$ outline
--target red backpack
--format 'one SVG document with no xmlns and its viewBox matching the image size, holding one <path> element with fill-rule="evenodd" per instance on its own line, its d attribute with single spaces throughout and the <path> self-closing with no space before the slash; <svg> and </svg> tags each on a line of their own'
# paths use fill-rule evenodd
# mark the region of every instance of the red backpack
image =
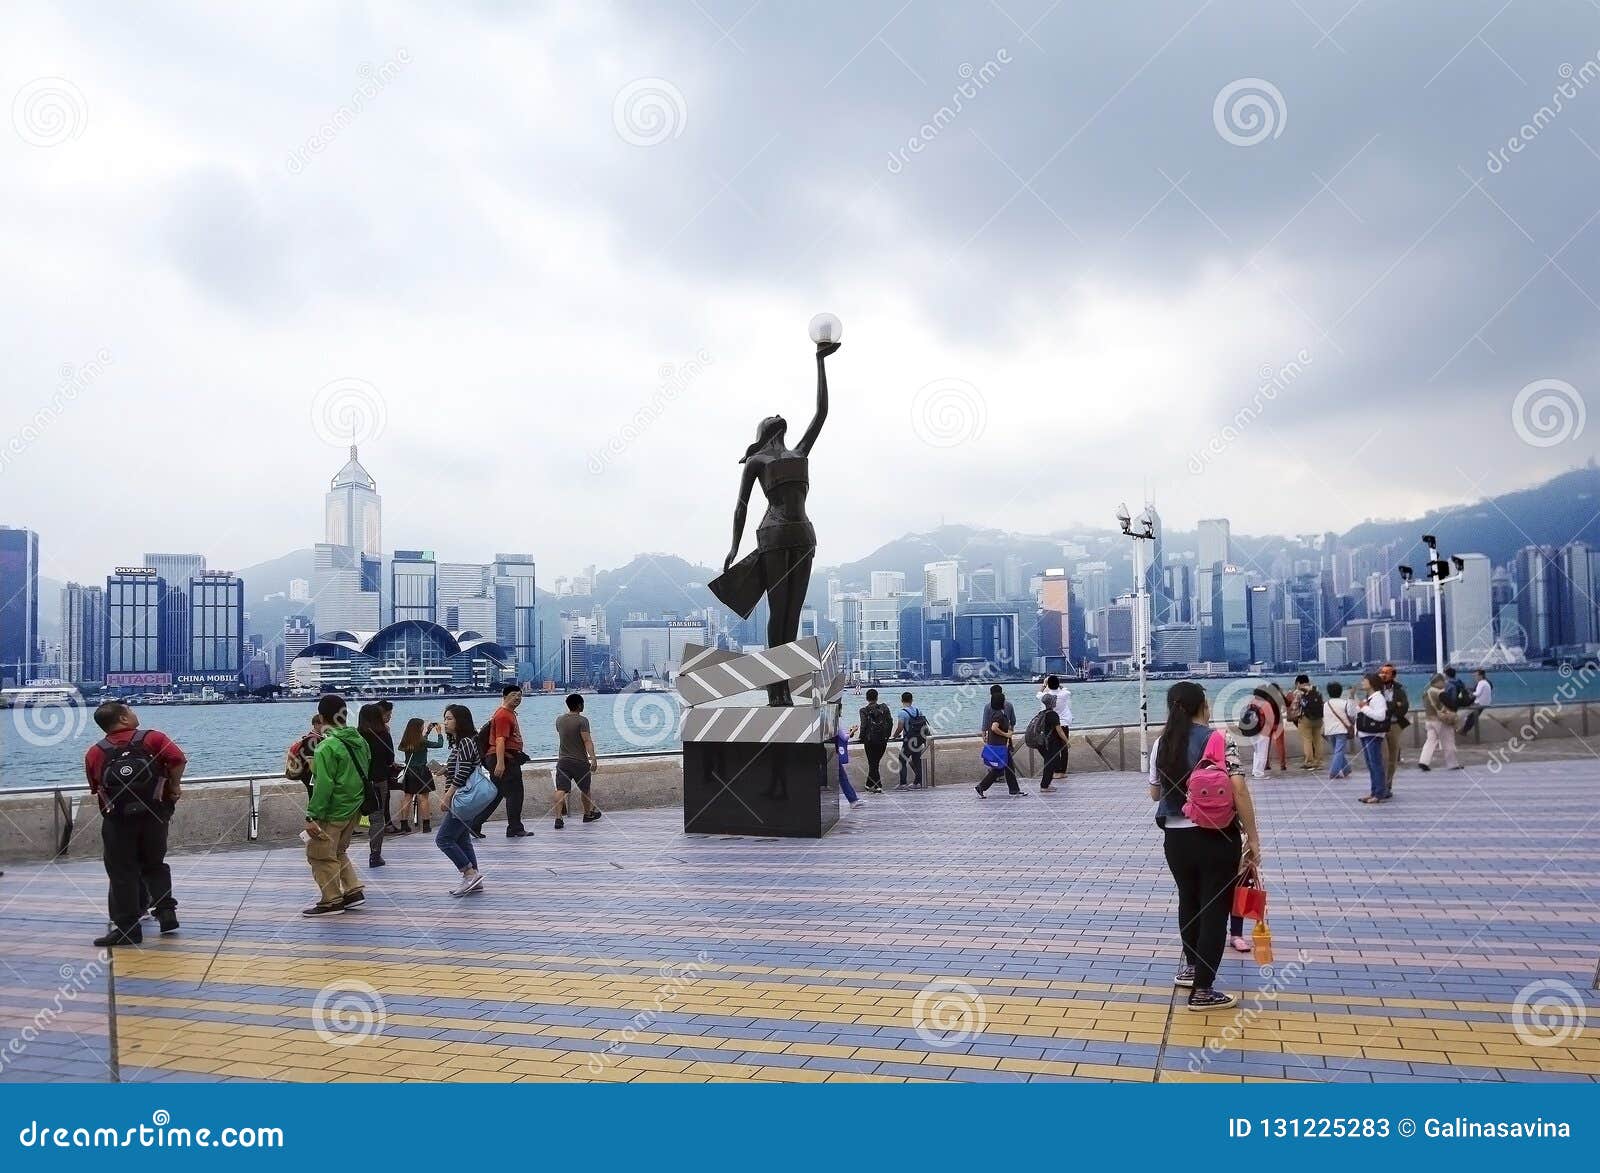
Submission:
<svg viewBox="0 0 1600 1173">
<path fill-rule="evenodd" d="M 1186 783 L 1186 799 L 1182 808 L 1183 814 L 1198 827 L 1221 831 L 1233 825 L 1236 816 L 1232 784 L 1225 765 L 1226 743 L 1222 730 L 1212 730 L 1200 760 L 1191 770 Z"/>
</svg>

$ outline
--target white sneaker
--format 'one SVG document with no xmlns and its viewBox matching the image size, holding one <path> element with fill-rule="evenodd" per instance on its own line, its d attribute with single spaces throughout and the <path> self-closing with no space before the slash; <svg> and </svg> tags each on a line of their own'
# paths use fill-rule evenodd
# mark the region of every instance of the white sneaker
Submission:
<svg viewBox="0 0 1600 1173">
<path fill-rule="evenodd" d="M 450 890 L 450 896 L 459 897 L 481 891 L 483 886 L 483 876 L 481 872 L 476 874 L 469 880 L 465 879 L 457 888 Z"/>
</svg>

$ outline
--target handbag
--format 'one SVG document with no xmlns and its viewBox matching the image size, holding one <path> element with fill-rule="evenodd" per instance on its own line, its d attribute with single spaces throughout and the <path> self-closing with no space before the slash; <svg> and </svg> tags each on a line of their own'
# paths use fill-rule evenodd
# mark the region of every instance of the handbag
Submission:
<svg viewBox="0 0 1600 1173">
<path fill-rule="evenodd" d="M 457 819 L 471 825 L 492 803 L 499 793 L 492 779 L 481 764 L 474 768 L 465 783 L 456 789 L 450 800 L 449 810 Z"/>
<path fill-rule="evenodd" d="M 1264 921 L 1267 907 L 1267 894 L 1258 871 L 1253 865 L 1241 874 L 1233 890 L 1232 915 L 1258 921 Z"/>
<path fill-rule="evenodd" d="M 1008 747 L 1000 745 L 993 745 L 985 744 L 982 749 L 981 756 L 983 763 L 991 769 L 1003 770 L 1009 767 L 1010 761 L 1010 755 Z"/>
</svg>

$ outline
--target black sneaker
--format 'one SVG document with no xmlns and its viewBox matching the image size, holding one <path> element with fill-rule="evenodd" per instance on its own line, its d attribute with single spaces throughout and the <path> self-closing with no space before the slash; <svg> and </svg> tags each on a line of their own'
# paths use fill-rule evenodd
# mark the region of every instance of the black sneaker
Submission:
<svg viewBox="0 0 1600 1173">
<path fill-rule="evenodd" d="M 1419 762 L 1417 764 L 1417 768 L 1424 772 L 1431 772 L 1431 767 L 1427 764 Z"/>
<path fill-rule="evenodd" d="M 161 934 L 165 934 L 176 931 L 180 926 L 174 911 L 169 910 L 156 913 Z"/>
<path fill-rule="evenodd" d="M 469 832 L 472 838 L 482 840 L 486 838 L 485 833 L 479 828 L 469 828 Z"/>
<path fill-rule="evenodd" d="M 359 906 L 365 903 L 366 898 L 363 890 L 359 889 L 345 894 L 340 901 L 341 908 L 350 908 Z"/>
<path fill-rule="evenodd" d="M 558 816 L 554 821 L 554 829 L 559 830 L 564 828 L 564 818 Z"/>
<path fill-rule="evenodd" d="M 532 834 L 524 828 L 520 828 L 515 830 L 508 829 L 505 836 L 510 839 L 528 837 Z"/>
<path fill-rule="evenodd" d="M 1195 968 L 1190 965 L 1181 966 L 1174 976 L 1173 983 L 1176 987 L 1185 988 L 1192 988 L 1195 980 Z"/>
<path fill-rule="evenodd" d="M 1207 990 L 1191 990 L 1187 1003 L 1187 1008 L 1192 1011 L 1201 1012 L 1226 1009 L 1237 1005 L 1239 999 L 1235 995 L 1213 989 Z"/>
<path fill-rule="evenodd" d="M 980 799 L 986 798 L 986 792 L 981 785 L 975 785 L 975 791 Z"/>
<path fill-rule="evenodd" d="M 92 943 L 95 947 L 104 948 L 135 946 L 142 943 L 142 929 L 136 925 L 130 930 L 124 931 L 113 928 L 103 935 L 95 939 Z"/>
<path fill-rule="evenodd" d="M 318 903 L 303 909 L 301 915 L 307 917 L 314 917 L 337 914 L 341 914 L 346 910 L 343 902 L 328 904 L 318 902 Z"/>
<path fill-rule="evenodd" d="M 386 861 L 380 856 L 373 856 L 369 858 L 369 868 L 380 868 L 386 866 Z"/>
<path fill-rule="evenodd" d="M 599 820 L 603 813 L 598 808 L 587 813 L 582 816 L 582 822 L 587 823 L 593 822 Z"/>
</svg>

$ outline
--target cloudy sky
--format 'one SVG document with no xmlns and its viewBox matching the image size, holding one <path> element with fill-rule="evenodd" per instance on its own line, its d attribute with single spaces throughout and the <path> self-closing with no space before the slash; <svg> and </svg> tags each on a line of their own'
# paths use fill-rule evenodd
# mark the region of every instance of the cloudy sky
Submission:
<svg viewBox="0 0 1600 1173">
<path fill-rule="evenodd" d="M 385 499 L 385 543 L 469 559 L 507 548 L 535 552 L 547 577 L 656 550 L 716 563 L 725 551 L 739 457 L 763 415 L 784 413 L 796 438 L 813 410 L 812 314 L 838 313 L 845 346 L 830 362 L 833 407 L 813 461 L 813 509 L 824 563 L 857 558 L 885 539 L 948 519 L 1034 531 L 1108 519 L 1117 500 L 1151 492 L 1171 527 L 1226 514 L 1237 532 L 1314 532 L 1521 486 L 1590 458 L 1600 426 L 1583 415 L 1600 384 L 1600 5 L 1587 0 L 1150 2 L 1124 7 L 1042 0 L 821 4 L 710 0 L 642 6 L 484 3 L 470 6 L 276 4 L 255 18 L 211 5 L 33 7 L 12 12 L 1 48 L 0 227 L 11 277 L 0 290 L 0 521 L 38 529 L 46 574 L 95 577 L 146 550 L 203 550 L 217 567 L 246 565 L 319 539 L 322 496 L 352 425 Z"/>
</svg>

